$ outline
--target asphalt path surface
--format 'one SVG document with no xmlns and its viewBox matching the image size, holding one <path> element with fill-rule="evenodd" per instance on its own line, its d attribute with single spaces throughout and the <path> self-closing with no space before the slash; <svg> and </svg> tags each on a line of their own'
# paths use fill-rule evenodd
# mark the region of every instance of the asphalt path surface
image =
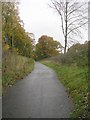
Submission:
<svg viewBox="0 0 90 120">
<path fill-rule="evenodd" d="M 6 93 L 4 95 L 2 101 L 2 114 L 3 118 L 69 118 L 70 116 L 70 112 L 72 112 L 73 108 L 73 104 L 65 89 L 58 79 L 57 79 L 56 75 L 53 70 L 38 62 L 35 63 L 35 68 L 33 71 L 33 72 L 23 79 L 17 82 L 16 83 L 15 85 L 8 89 Z"/>
</svg>

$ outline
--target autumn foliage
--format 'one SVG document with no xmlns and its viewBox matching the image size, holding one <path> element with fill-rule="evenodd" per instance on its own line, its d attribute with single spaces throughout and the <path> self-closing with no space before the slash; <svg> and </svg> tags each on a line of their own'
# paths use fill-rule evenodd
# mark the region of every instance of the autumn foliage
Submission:
<svg viewBox="0 0 90 120">
<path fill-rule="evenodd" d="M 36 43 L 35 54 L 35 59 L 38 60 L 45 58 L 59 55 L 61 50 L 62 46 L 59 42 L 54 40 L 53 38 L 46 35 L 44 35 L 40 37 L 37 44 Z"/>
</svg>

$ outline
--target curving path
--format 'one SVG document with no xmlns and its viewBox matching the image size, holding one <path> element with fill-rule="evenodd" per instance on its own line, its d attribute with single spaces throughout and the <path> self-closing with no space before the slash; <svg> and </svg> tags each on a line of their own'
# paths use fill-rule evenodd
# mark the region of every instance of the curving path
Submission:
<svg viewBox="0 0 90 120">
<path fill-rule="evenodd" d="M 3 100 L 2 104 L 3 108 L 2 114 L 3 112 L 3 118 L 69 118 L 69 115 L 73 108 L 73 104 L 71 100 L 68 96 L 62 84 L 60 83 L 55 74 L 54 71 L 42 64 L 37 62 L 36 64 L 35 62 L 35 68 L 32 73 L 22 80 L 18 81 L 14 86 L 8 89 L 6 94 L 3 96 Z"/>
</svg>

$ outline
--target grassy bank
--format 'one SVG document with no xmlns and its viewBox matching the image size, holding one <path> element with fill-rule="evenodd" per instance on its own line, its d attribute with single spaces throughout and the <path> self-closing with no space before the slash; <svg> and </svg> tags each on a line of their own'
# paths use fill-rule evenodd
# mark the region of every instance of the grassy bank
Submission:
<svg viewBox="0 0 90 120">
<path fill-rule="evenodd" d="M 88 88 L 87 75 L 88 77 L 87 73 L 88 71 L 87 67 L 84 67 L 83 69 L 80 67 L 78 67 L 74 65 L 61 65 L 63 64 L 47 61 L 43 61 L 42 63 L 50 67 L 54 70 L 55 70 L 56 73 L 59 79 L 63 84 L 66 87 L 67 91 L 72 98 L 73 101 L 75 106 L 74 105 L 74 110 L 72 112 L 71 117 L 73 118 L 77 118 L 81 117 L 82 118 L 87 117 L 88 101 Z"/>
<path fill-rule="evenodd" d="M 0 98 L 2 95 L 2 78 L 1 80 L 2 76 L 0 72 Z"/>
<path fill-rule="evenodd" d="M 19 80 L 23 78 L 24 77 L 33 70 L 34 66 L 34 60 L 29 58 L 24 57 L 19 55 L 13 54 L 10 53 L 6 58 L 6 61 L 4 57 L 3 59 L 3 69 L 2 78 L 2 82 L 3 88 L 5 88 L 14 84 L 16 80 Z"/>
</svg>

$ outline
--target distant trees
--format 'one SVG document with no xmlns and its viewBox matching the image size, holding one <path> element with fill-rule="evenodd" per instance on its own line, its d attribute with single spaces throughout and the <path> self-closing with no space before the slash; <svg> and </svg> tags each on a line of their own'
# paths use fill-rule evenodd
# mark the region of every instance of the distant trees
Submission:
<svg viewBox="0 0 90 120">
<path fill-rule="evenodd" d="M 68 0 L 51 0 L 51 4 L 50 7 L 54 9 L 58 14 L 59 16 L 60 14 L 62 26 L 62 30 L 64 38 L 65 44 L 64 49 L 64 53 L 66 53 L 66 51 L 67 45 L 69 41 L 68 40 L 72 41 L 71 42 L 75 41 L 74 38 L 75 35 L 80 36 L 81 30 L 80 32 L 80 28 L 84 26 L 84 28 L 88 20 L 87 18 L 88 14 L 87 16 L 88 11 L 87 6 L 88 4 L 84 2 L 85 3 L 81 2 L 77 2 L 77 0 L 73 1 L 74 0 L 70 0 L 68 3 Z"/>
<path fill-rule="evenodd" d="M 24 56 L 31 57 L 32 51 L 32 43 L 31 39 L 27 33 L 25 31 L 23 27 L 22 22 L 20 19 L 18 11 L 18 7 L 17 3 L 12 2 L 12 3 L 9 2 L 5 3 L 5 1 L 2 5 L 2 23 L 3 21 L 2 25 L 3 45 L 3 51 L 5 47 L 6 49 L 7 44 L 8 46 L 9 44 L 8 49 L 12 51 L 13 49 L 17 49 L 15 50 L 20 54 Z"/>
<path fill-rule="evenodd" d="M 46 35 L 44 35 L 40 37 L 37 44 L 36 43 L 35 54 L 35 59 L 39 60 L 45 58 L 55 56 L 60 54 L 60 48 L 62 48 L 62 45 L 57 41 L 53 40 L 53 38 Z"/>
</svg>

